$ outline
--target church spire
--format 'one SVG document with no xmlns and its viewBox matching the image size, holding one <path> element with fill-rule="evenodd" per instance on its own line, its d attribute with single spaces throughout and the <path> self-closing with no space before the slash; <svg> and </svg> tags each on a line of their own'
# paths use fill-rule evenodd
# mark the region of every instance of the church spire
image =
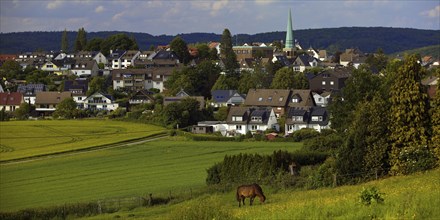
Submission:
<svg viewBox="0 0 440 220">
<path fill-rule="evenodd" d="M 292 21 L 291 15 L 291 11 L 289 8 L 288 20 L 286 32 L 285 48 L 291 49 L 294 48 L 293 34 Z"/>
</svg>

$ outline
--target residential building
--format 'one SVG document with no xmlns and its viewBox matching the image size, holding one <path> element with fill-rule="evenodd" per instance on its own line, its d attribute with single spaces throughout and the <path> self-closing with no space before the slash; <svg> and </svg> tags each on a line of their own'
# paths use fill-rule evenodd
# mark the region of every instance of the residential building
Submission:
<svg viewBox="0 0 440 220">
<path fill-rule="evenodd" d="M 93 60 L 77 60 L 73 67 L 72 66 L 71 72 L 75 75 L 79 77 L 83 77 L 96 76 L 98 75 L 99 69 L 98 65 L 96 61 L 92 59 Z"/>
<path fill-rule="evenodd" d="M 53 113 L 56 109 L 56 106 L 62 101 L 67 98 L 71 98 L 73 93 L 69 92 L 37 92 L 36 95 L 36 102 L 35 100 L 36 111 L 41 115 L 49 115 Z"/>
<path fill-rule="evenodd" d="M 308 69 L 313 68 L 318 66 L 318 59 L 314 58 L 314 57 L 307 54 L 302 54 L 298 56 L 297 56 L 292 65 L 293 66 L 293 70 L 297 72 L 303 72 Z"/>
<path fill-rule="evenodd" d="M 366 57 L 364 53 L 357 48 L 349 48 L 351 49 L 346 49 L 346 51 L 340 55 L 340 64 L 345 67 L 351 65 L 357 69 L 361 64 L 365 63 L 367 57 Z"/>
<path fill-rule="evenodd" d="M 84 101 L 84 109 L 97 110 L 112 111 L 117 109 L 119 107 L 118 103 L 116 103 L 114 99 L 111 95 L 100 93 L 102 92 L 95 92 L 95 93 L 87 97 Z"/>
<path fill-rule="evenodd" d="M 429 76 L 425 78 L 421 81 L 421 84 L 427 87 L 427 91 L 429 98 L 433 99 L 435 96 L 437 92 L 437 87 L 439 79 L 439 77 L 433 76 Z"/>
<path fill-rule="evenodd" d="M 23 94 L 24 100 L 26 103 L 35 104 L 36 98 L 36 93 L 38 92 L 42 92 L 46 90 L 46 86 L 43 84 L 20 84 L 19 86 L 18 84 L 17 92 L 19 92 Z"/>
<path fill-rule="evenodd" d="M 88 81 L 87 79 L 79 78 L 80 79 L 72 80 L 68 80 L 64 82 L 64 91 L 66 91 L 71 92 L 72 96 L 72 97 L 77 104 L 78 109 L 84 109 L 84 102 L 87 97 L 86 92 L 87 94 L 88 88 Z"/>
<path fill-rule="evenodd" d="M 331 95 L 331 92 L 324 92 L 320 94 L 315 92 L 313 92 L 313 97 L 315 102 L 317 106 L 325 107 L 329 104 Z"/>
<path fill-rule="evenodd" d="M 107 56 L 108 64 L 109 64 L 111 69 L 121 69 L 125 69 L 125 65 L 124 68 L 122 66 L 122 56 L 127 52 L 124 50 L 110 50 L 110 53 L 108 57 Z"/>
<path fill-rule="evenodd" d="M 275 89 L 250 89 L 247 94 L 245 100 L 244 105 L 251 107 L 271 107 L 277 117 L 284 115 L 289 102 L 289 99 L 291 94 L 291 90 Z"/>
<path fill-rule="evenodd" d="M 251 46 L 245 45 L 243 46 L 235 46 L 233 47 L 233 51 L 235 52 L 237 59 L 238 62 L 245 59 L 262 58 L 268 58 L 272 59 L 273 57 L 273 47 L 263 46 Z"/>
<path fill-rule="evenodd" d="M 277 118 L 272 108 L 269 107 L 265 108 L 238 107 L 233 106 L 235 107 L 231 107 L 228 113 L 227 120 L 226 119 L 227 129 L 226 136 L 245 135 L 249 131 L 253 133 L 262 132 L 268 129 L 272 129 L 279 130 L 279 126 L 277 122 Z"/>
<path fill-rule="evenodd" d="M 345 81 L 350 77 L 351 73 L 350 69 L 346 68 L 337 68 L 333 69 L 327 69 L 318 74 L 309 80 L 309 87 L 312 91 L 320 93 L 327 91 L 327 92 L 336 91 L 340 91 L 344 86 L 345 88 Z"/>
<path fill-rule="evenodd" d="M 294 132 L 304 128 L 310 128 L 314 129 L 319 132 L 323 129 L 330 129 L 329 115 L 325 107 L 321 107 L 299 108 L 291 107 L 288 112 L 286 116 L 285 127 L 285 135 L 288 135 Z"/>
<path fill-rule="evenodd" d="M 245 95 L 243 94 L 239 94 L 237 90 L 215 90 L 211 92 L 212 98 L 211 106 L 215 107 L 213 108 L 218 108 L 224 106 L 237 106 L 243 104 L 245 101 Z"/>
<path fill-rule="evenodd" d="M 24 103 L 23 94 L 19 92 L 2 92 L 4 93 L 0 93 L 0 111 L 4 110 L 4 111 L 8 112 L 12 112 L 19 108 L 22 103 Z"/>
<path fill-rule="evenodd" d="M 146 90 L 138 90 L 134 95 L 129 98 L 129 104 L 132 105 L 141 104 L 152 103 L 154 102 L 153 93 Z"/>
</svg>

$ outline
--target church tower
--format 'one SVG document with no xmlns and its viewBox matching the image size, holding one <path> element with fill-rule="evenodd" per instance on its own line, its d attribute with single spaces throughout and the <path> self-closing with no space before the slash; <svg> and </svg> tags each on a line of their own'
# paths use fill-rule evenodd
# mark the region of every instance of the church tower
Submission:
<svg viewBox="0 0 440 220">
<path fill-rule="evenodd" d="M 291 15 L 291 11 L 289 8 L 288 20 L 286 32 L 285 47 L 283 48 L 283 52 L 285 53 L 288 58 L 292 58 L 294 56 L 295 52 L 295 44 L 293 36 L 292 20 Z"/>
</svg>

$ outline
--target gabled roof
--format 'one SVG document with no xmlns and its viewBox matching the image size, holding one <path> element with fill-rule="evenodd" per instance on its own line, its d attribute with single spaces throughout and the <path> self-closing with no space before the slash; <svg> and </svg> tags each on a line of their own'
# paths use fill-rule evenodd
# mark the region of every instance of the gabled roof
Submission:
<svg viewBox="0 0 440 220">
<path fill-rule="evenodd" d="M 130 97 L 130 100 L 148 100 L 153 101 L 154 99 L 152 95 L 155 93 L 145 90 L 140 90 L 135 93 L 135 94 Z"/>
<path fill-rule="evenodd" d="M 421 84 L 426 86 L 429 85 L 437 85 L 438 83 L 438 81 L 439 77 L 434 76 L 431 76 L 427 77 L 423 79 L 422 78 Z"/>
<path fill-rule="evenodd" d="M 18 106 L 23 102 L 23 97 L 22 93 L 18 92 L 13 92 L 11 93 L 8 92 L 4 93 L 0 93 L 0 105 L 3 106 L 7 106 L 5 105 L 11 106 L 9 105 Z"/>
<path fill-rule="evenodd" d="M 303 55 L 299 55 L 295 60 L 293 65 L 298 66 L 310 66 L 310 62 L 312 62 L 316 59 L 315 58 L 307 54 L 301 54 Z"/>
<path fill-rule="evenodd" d="M 311 79 L 312 80 L 316 78 L 318 79 L 325 78 L 329 78 L 331 77 L 341 79 L 345 79 L 350 77 L 351 73 L 349 69 L 345 68 L 337 68 L 333 69 L 327 69 L 321 72 Z"/>
<path fill-rule="evenodd" d="M 322 126 L 324 126 L 328 125 L 329 121 L 328 112 L 327 114 L 327 109 L 323 107 L 313 107 L 306 109 L 300 109 L 293 107 L 292 107 L 288 109 L 288 111 L 286 119 L 286 124 L 318 124 Z M 291 119 L 296 116 L 302 116 L 304 120 L 300 121 L 295 121 Z M 323 120 L 319 121 L 313 121 L 312 118 L 313 116 L 317 116 L 321 118 Z"/>
<path fill-rule="evenodd" d="M 258 109 L 250 109 L 251 113 L 250 112 L 249 122 L 247 123 L 252 124 L 267 124 L 269 120 L 272 109 L 270 108 L 260 108 Z M 261 118 L 261 121 L 252 121 L 253 116 L 254 117 L 258 117 Z"/>
<path fill-rule="evenodd" d="M 167 59 L 172 60 L 179 59 L 179 58 L 175 52 L 171 51 L 160 50 L 155 53 L 151 54 L 150 57 L 147 58 L 153 60 L 160 59 Z"/>
<path fill-rule="evenodd" d="M 163 105 L 166 106 L 171 103 L 177 102 L 181 102 L 184 99 L 189 98 L 196 99 L 199 103 L 199 109 L 201 109 L 205 108 L 205 101 L 203 96 L 178 96 L 180 97 L 174 96 L 176 97 L 164 97 L 163 100 Z"/>
<path fill-rule="evenodd" d="M 247 123 L 250 112 L 250 108 L 248 107 L 231 107 L 229 110 L 228 115 L 226 121 L 227 123 L 240 124 L 245 124 Z M 242 121 L 233 121 L 232 118 L 235 117 L 242 117 Z"/>
<path fill-rule="evenodd" d="M 292 95 L 288 105 L 289 107 L 304 108 L 309 108 L 315 106 L 316 106 L 311 90 L 292 90 Z"/>
<path fill-rule="evenodd" d="M 250 89 L 247 94 L 246 99 L 244 104 L 248 106 L 264 106 L 279 107 L 283 107 L 287 106 L 288 100 L 290 96 L 291 90 L 275 89 Z"/>
<path fill-rule="evenodd" d="M 72 96 L 71 92 L 40 92 L 36 93 L 36 99 L 35 104 L 57 104 L 64 100 L 64 99 L 69 98 Z"/>
<path fill-rule="evenodd" d="M 110 94 L 105 94 L 101 92 L 96 92 L 86 98 L 86 100 L 89 100 L 95 97 L 104 97 L 112 101 L 114 101 L 113 95 L 112 97 Z"/>
</svg>

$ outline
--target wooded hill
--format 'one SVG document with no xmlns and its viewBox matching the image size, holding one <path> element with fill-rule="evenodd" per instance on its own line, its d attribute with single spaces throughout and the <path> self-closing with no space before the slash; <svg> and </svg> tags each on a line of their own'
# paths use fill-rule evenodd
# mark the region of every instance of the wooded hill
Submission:
<svg viewBox="0 0 440 220">
<path fill-rule="evenodd" d="M 340 28 L 311 29 L 301 30 L 294 30 L 294 36 L 305 49 L 311 46 L 318 49 L 326 49 L 331 53 L 339 50 L 343 50 L 347 48 L 357 47 L 364 52 L 374 52 L 380 47 L 387 54 L 428 46 L 440 44 L 440 30 L 426 30 L 403 28 L 373 27 L 344 27 Z M 54 32 L 32 32 L 0 33 L 0 53 L 17 53 L 40 50 L 48 51 L 52 50 L 56 51 L 60 49 L 61 45 L 61 41 L 62 31 Z M 167 35 L 154 36 L 147 33 L 112 31 L 102 31 L 100 32 L 87 32 L 87 39 L 97 38 L 105 38 L 112 35 L 120 33 L 124 33 L 135 38 L 141 50 L 148 50 L 150 46 L 165 45 L 169 44 L 175 36 Z M 285 37 L 285 31 L 270 32 L 251 35 L 247 34 L 239 34 L 233 36 L 233 43 L 239 45 L 244 43 L 257 42 L 263 42 L 284 41 Z M 221 34 L 209 33 L 190 33 L 188 34 L 179 34 L 188 44 L 200 42 L 220 41 Z M 69 48 L 73 48 L 74 43 L 77 33 L 76 31 L 68 31 Z"/>
</svg>

